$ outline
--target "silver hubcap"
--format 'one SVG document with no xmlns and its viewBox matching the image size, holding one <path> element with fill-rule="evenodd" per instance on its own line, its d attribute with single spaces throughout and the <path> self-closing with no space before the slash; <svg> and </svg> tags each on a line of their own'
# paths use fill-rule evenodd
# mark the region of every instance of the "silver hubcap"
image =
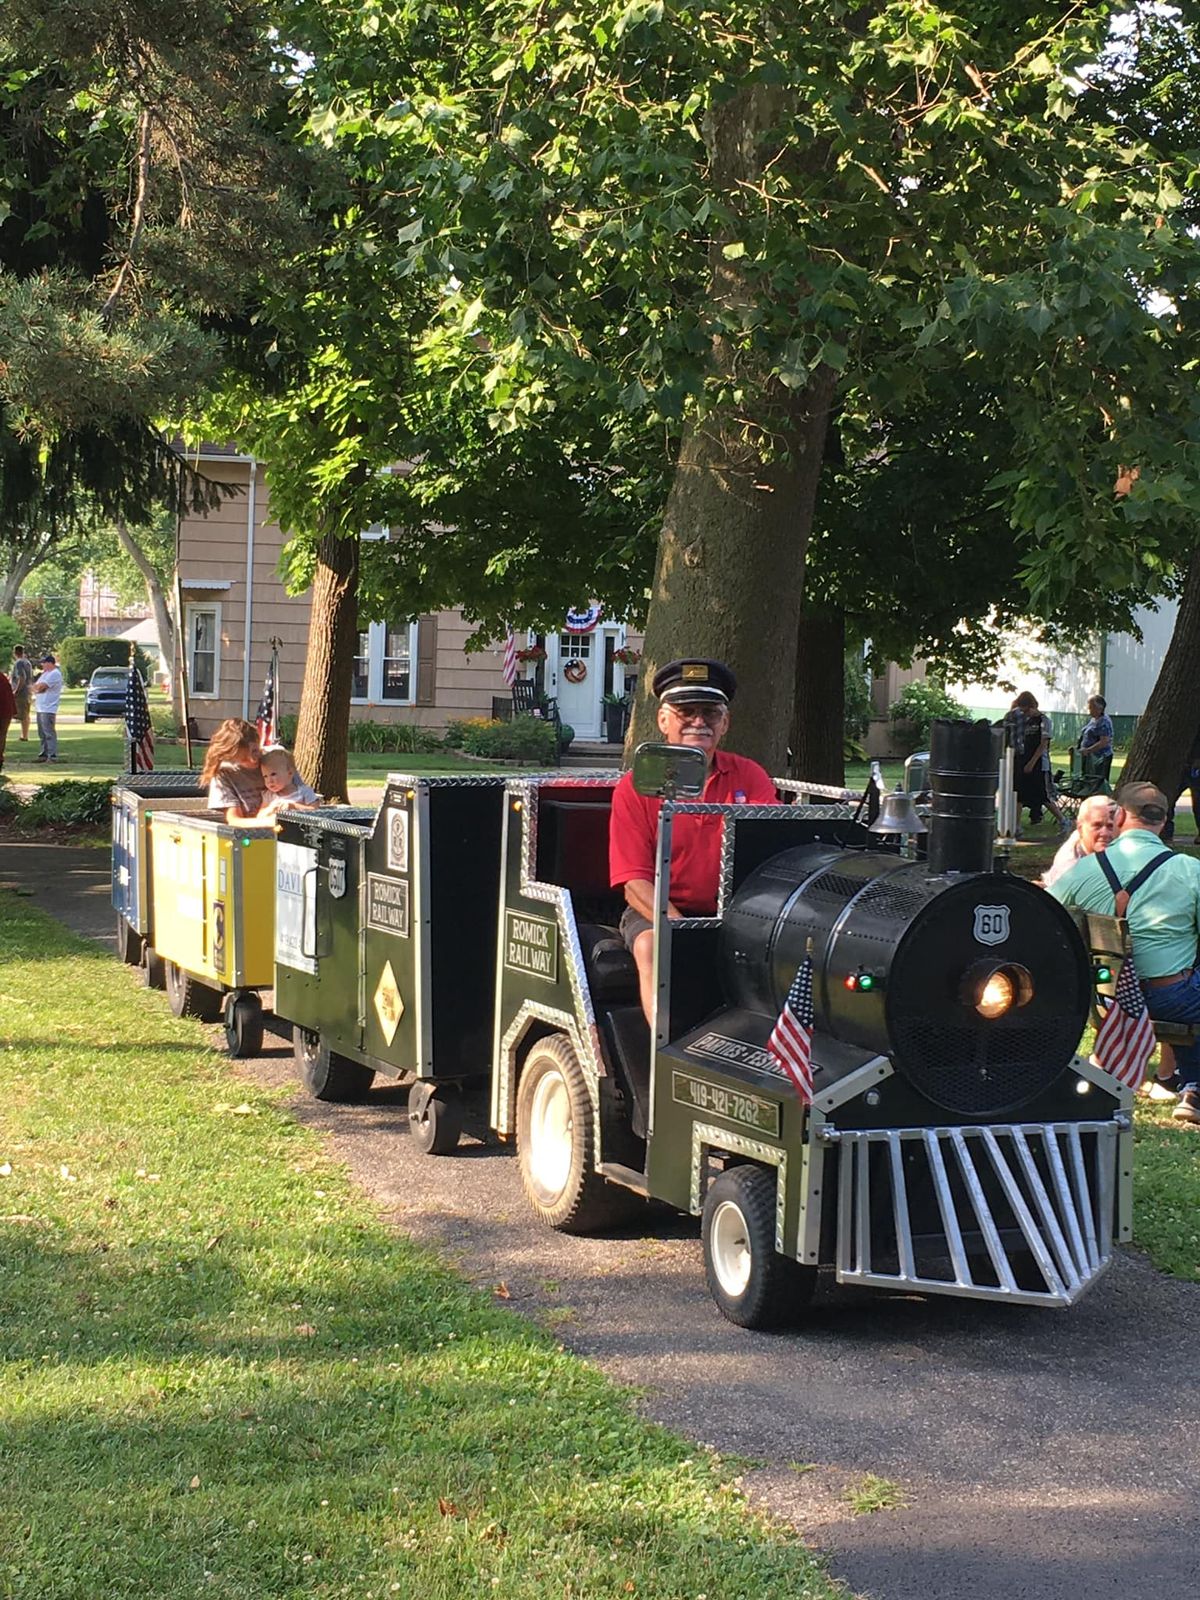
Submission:
<svg viewBox="0 0 1200 1600">
<path fill-rule="evenodd" d="M 713 1215 L 710 1236 L 710 1254 L 715 1275 L 723 1292 L 732 1297 L 740 1296 L 748 1286 L 752 1265 L 752 1256 L 745 1217 L 737 1205 L 729 1201 L 720 1202 Z"/>
<path fill-rule="evenodd" d="M 568 1088 L 565 1079 L 558 1071 L 550 1071 L 543 1076 L 535 1088 L 530 1115 L 529 1136 L 530 1174 L 541 1192 L 551 1199 L 560 1195 L 566 1186 L 571 1169 L 573 1149 L 573 1126 Z"/>
</svg>

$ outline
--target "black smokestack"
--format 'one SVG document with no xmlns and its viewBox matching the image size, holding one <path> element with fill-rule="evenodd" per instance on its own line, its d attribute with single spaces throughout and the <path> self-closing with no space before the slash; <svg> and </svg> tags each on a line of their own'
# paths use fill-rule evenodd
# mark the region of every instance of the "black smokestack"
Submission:
<svg viewBox="0 0 1200 1600">
<path fill-rule="evenodd" d="M 932 724 L 930 747 L 930 778 L 933 802 L 928 841 L 928 868 L 931 873 L 980 872 L 991 870 L 995 832 L 995 797 L 998 778 L 1000 735 L 987 721 L 936 719 Z"/>
</svg>

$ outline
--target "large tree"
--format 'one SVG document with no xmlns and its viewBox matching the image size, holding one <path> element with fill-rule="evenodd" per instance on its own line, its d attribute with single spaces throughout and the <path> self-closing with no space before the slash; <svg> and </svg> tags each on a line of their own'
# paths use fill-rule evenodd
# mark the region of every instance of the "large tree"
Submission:
<svg viewBox="0 0 1200 1600">
<path fill-rule="evenodd" d="M 647 667 L 685 647 L 727 655 L 743 679 L 743 745 L 778 765 L 789 720 L 806 548 L 831 406 L 853 391 L 882 414 L 948 368 L 980 364 L 1012 427 L 1012 453 L 993 485 L 1007 518 L 1029 537 L 1017 566 L 1048 610 L 1101 543 L 1117 576 L 1139 583 L 1154 563 L 1131 505 L 1110 493 L 1118 467 L 1136 446 L 1146 480 L 1164 484 L 1170 450 L 1153 385 L 1182 359 L 1181 333 L 1145 299 L 1148 286 L 1193 266 L 1196 247 L 1173 219 L 1180 201 L 1174 150 L 1152 149 L 1082 93 L 1083 75 L 1103 54 L 1115 5 L 998 4 L 785 5 L 602 4 L 577 12 L 526 0 L 487 5 L 378 5 L 364 31 L 361 7 L 322 6 L 330 49 L 314 51 L 310 84 L 331 143 L 370 134 L 397 206 L 389 247 L 397 274 L 435 285 L 438 328 L 422 346 L 431 369 L 443 357 L 452 380 L 485 387 L 495 433 L 565 433 L 658 436 L 670 465 L 647 638 Z"/>
<path fill-rule="evenodd" d="M 212 505 L 214 490 L 183 464 L 158 424 L 217 372 L 221 360 L 268 342 L 251 319 L 265 271 L 278 274 L 304 236 L 291 190 L 300 169 L 287 129 L 285 56 L 272 25 L 274 12 L 256 0 L 203 0 L 180 9 L 119 0 L 80 5 L 64 0 L 9 0 L 0 13 L 0 572 L 6 596 L 65 540 L 107 519 L 143 524 L 162 504 Z"/>
</svg>

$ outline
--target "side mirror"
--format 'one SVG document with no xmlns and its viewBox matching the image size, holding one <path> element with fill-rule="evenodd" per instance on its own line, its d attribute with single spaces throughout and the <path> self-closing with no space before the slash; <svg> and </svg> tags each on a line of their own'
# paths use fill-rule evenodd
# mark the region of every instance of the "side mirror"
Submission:
<svg viewBox="0 0 1200 1600">
<path fill-rule="evenodd" d="M 643 743 L 636 748 L 632 769 L 634 789 L 639 795 L 671 801 L 697 799 L 703 794 L 708 772 L 707 761 L 703 751 L 687 746 L 651 743 Z"/>
</svg>

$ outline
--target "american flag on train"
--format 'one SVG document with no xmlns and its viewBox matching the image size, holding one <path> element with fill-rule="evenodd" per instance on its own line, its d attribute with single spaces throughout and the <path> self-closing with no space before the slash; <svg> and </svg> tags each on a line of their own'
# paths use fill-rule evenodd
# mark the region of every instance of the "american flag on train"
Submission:
<svg viewBox="0 0 1200 1600">
<path fill-rule="evenodd" d="M 140 674 L 135 667 L 131 666 L 128 673 L 125 707 L 125 725 L 129 743 L 130 771 L 135 772 L 152 770 L 154 766 L 155 738 L 144 686 Z"/>
<path fill-rule="evenodd" d="M 273 648 L 269 667 L 265 679 L 263 691 L 256 714 L 256 724 L 261 745 L 265 746 L 278 743 L 278 730 L 277 681 L 278 655 L 277 649 Z"/>
<path fill-rule="evenodd" d="M 510 629 L 506 639 L 504 651 L 502 672 L 505 685 L 511 688 L 517 676 L 517 646 L 515 634 Z"/>
<path fill-rule="evenodd" d="M 806 955 L 795 975 L 785 1000 L 783 1008 L 767 1042 L 767 1050 L 792 1082 L 804 1104 L 811 1104 L 813 1096 L 812 1039 L 814 1024 L 813 987 L 813 963 L 810 955 Z"/>
<path fill-rule="evenodd" d="M 1128 959 L 1123 962 L 1113 998 L 1097 1031 L 1094 1048 L 1096 1063 L 1130 1089 L 1135 1090 L 1141 1086 L 1155 1041 L 1153 1027 L 1133 961 Z"/>
</svg>

